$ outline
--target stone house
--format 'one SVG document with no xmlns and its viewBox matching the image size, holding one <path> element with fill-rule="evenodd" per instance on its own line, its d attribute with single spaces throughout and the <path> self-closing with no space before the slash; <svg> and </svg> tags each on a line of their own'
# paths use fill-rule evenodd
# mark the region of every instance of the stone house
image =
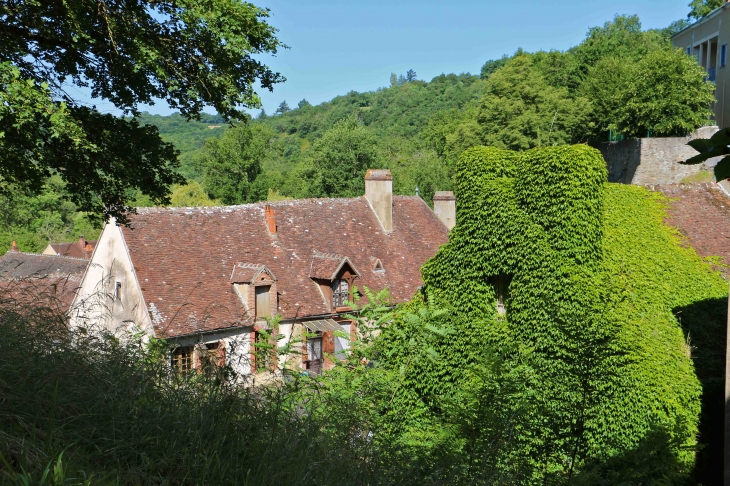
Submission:
<svg viewBox="0 0 730 486">
<path fill-rule="evenodd" d="M 89 262 L 89 259 L 20 252 L 14 241 L 11 249 L 0 258 L 0 300 L 5 301 L 12 299 L 15 304 L 23 306 L 28 304 L 41 305 L 65 313 L 69 310 Z"/>
<path fill-rule="evenodd" d="M 393 303 L 409 301 L 421 284 L 420 267 L 446 242 L 455 218 L 453 193 L 437 193 L 434 213 L 419 196 L 393 196 L 389 170 L 368 170 L 364 196 L 353 198 L 295 200 L 209 208 L 141 208 L 131 219 L 131 227 L 121 227 L 111 222 L 103 230 L 72 306 L 71 326 L 82 327 L 95 323 L 119 335 L 132 330 L 165 339 L 177 346 L 172 355 L 172 364 L 185 371 L 204 365 L 205 360 L 225 361 L 245 376 L 256 369 L 255 343 L 268 333 L 272 316 L 278 316 L 279 347 L 291 344 L 292 353 L 279 358 L 274 367 L 287 360 L 290 366 L 315 373 L 332 366 L 332 359 L 347 350 L 356 330 L 347 317 L 355 288 L 389 289 Z"/>
<path fill-rule="evenodd" d="M 97 242 L 95 241 L 87 241 L 84 236 L 80 234 L 78 241 L 69 243 L 50 243 L 44 250 L 42 254 L 46 255 L 59 256 L 89 259 Z"/>
</svg>

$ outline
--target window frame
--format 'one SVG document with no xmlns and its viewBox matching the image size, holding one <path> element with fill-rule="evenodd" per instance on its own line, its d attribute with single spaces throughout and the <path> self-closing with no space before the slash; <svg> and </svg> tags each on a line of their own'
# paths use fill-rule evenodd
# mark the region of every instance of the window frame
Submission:
<svg viewBox="0 0 730 486">
<path fill-rule="evenodd" d="M 350 301 L 350 290 L 351 286 L 347 279 L 341 278 L 336 278 L 331 286 L 332 292 L 332 302 L 333 308 L 342 307 L 346 306 L 346 301 Z"/>
<path fill-rule="evenodd" d="M 171 361 L 170 361 L 172 370 L 181 374 L 186 374 L 196 370 L 195 361 L 195 350 L 194 346 L 178 346 L 171 352 Z"/>
<path fill-rule="evenodd" d="M 725 43 L 720 46 L 720 68 L 724 68 L 726 66 L 727 62 L 727 43 Z"/>
</svg>

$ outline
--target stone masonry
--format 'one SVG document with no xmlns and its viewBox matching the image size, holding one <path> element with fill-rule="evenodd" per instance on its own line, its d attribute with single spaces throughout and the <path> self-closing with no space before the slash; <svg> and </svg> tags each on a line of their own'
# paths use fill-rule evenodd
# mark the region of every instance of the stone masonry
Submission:
<svg viewBox="0 0 730 486">
<path fill-rule="evenodd" d="M 678 163 L 697 154 L 696 150 L 687 145 L 688 141 L 697 138 L 709 138 L 719 129 L 715 126 L 701 128 L 686 137 L 673 137 L 630 139 L 617 142 L 601 142 L 597 147 L 601 152 L 607 164 L 609 181 L 636 185 L 680 183 L 685 178 L 710 169 L 718 161 L 711 159 L 704 164 L 690 165 L 685 165 Z"/>
</svg>

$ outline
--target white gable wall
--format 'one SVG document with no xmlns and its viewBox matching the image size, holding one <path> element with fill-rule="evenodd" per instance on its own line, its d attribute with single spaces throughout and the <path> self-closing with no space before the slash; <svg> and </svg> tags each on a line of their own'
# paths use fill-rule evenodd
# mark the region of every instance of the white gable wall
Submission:
<svg viewBox="0 0 730 486">
<path fill-rule="evenodd" d="M 107 330 L 121 337 L 125 333 L 142 331 L 149 336 L 154 336 L 154 330 L 121 229 L 112 220 L 105 225 L 71 308 L 71 326 Z"/>
</svg>

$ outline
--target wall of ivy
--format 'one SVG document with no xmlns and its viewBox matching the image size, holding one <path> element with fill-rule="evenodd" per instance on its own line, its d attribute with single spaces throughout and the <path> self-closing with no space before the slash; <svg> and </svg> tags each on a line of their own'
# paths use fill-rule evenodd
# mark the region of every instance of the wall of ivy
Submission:
<svg viewBox="0 0 730 486">
<path fill-rule="evenodd" d="M 399 406 L 400 428 L 437 415 L 449 422 L 456 402 L 469 403 L 475 408 L 461 413 L 454 423 L 459 451 L 498 466 L 494 469 L 515 484 L 613 484 L 611 478 L 654 484 L 674 484 L 689 480 L 695 465 L 702 391 L 693 360 L 714 380 L 721 371 L 707 347 L 721 335 L 722 303 L 727 297 L 727 282 L 678 237 L 676 231 L 662 224 L 667 199 L 644 188 L 607 183 L 605 163 L 598 151 L 584 145 L 536 149 L 520 153 L 479 146 L 463 152 L 456 167 L 457 224 L 450 234 L 450 241 L 423 267 L 424 289 L 382 335 L 379 358 L 383 366 L 400 370 L 401 386 L 391 401 Z M 445 309 L 418 345 L 431 358 L 415 360 L 413 341 L 419 332 L 416 315 Z M 468 428 L 486 431 L 482 441 L 469 439 Z M 686 334 L 691 327 L 701 343 L 689 341 Z M 675 313 L 692 308 L 685 313 L 680 324 Z M 505 312 L 498 311 L 498 301 L 504 301 Z M 489 391 L 475 398 L 474 389 Z"/>
</svg>

